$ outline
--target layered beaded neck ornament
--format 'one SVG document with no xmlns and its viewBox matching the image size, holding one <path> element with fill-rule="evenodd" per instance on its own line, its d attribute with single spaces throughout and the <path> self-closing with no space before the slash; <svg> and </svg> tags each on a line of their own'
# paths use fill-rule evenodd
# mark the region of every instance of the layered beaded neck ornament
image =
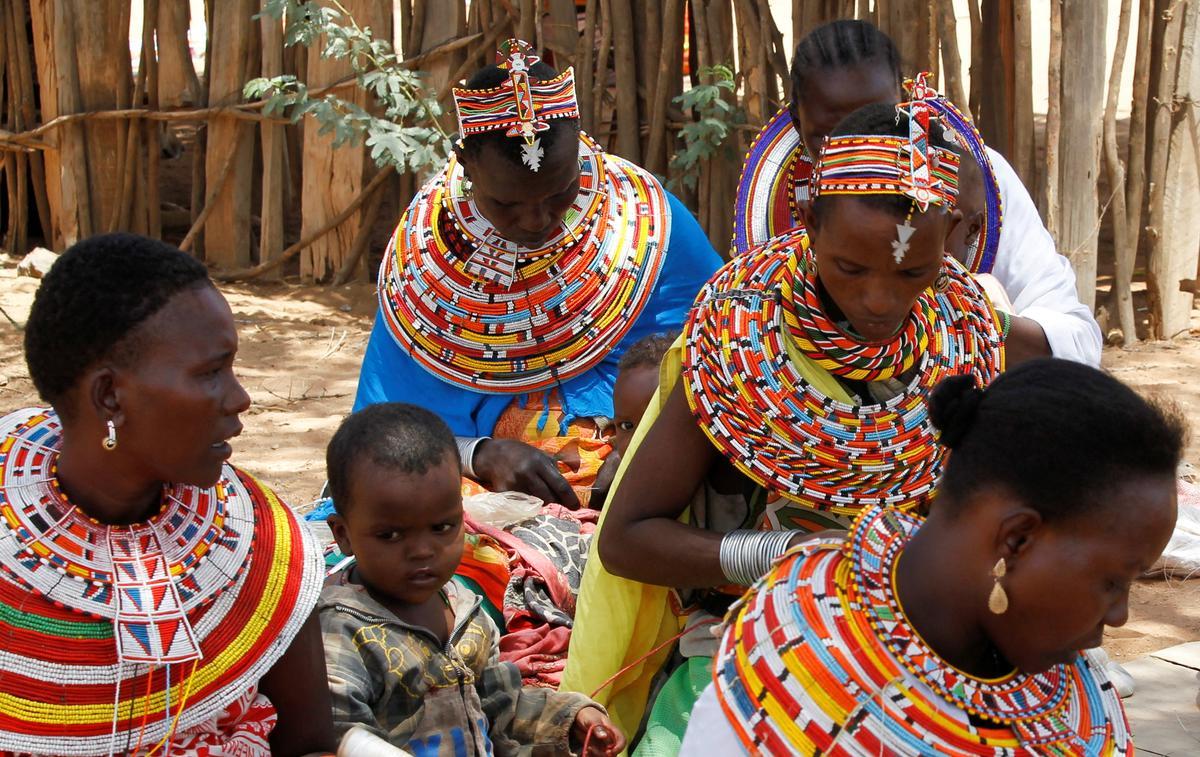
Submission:
<svg viewBox="0 0 1200 757">
<path fill-rule="evenodd" d="M 981 171 L 984 194 L 985 221 L 976 240 L 972 241 L 965 264 L 972 273 L 988 273 L 993 269 L 999 244 L 1003 213 L 1003 206 L 999 183 L 982 137 L 972 122 L 952 103 L 927 83 L 928 73 L 920 73 L 915 79 L 907 80 L 905 86 L 912 101 L 924 103 L 937 114 L 957 142 L 969 152 Z"/>
<path fill-rule="evenodd" d="M 894 571 L 900 554 L 920 524 L 915 518 L 877 506 L 862 513 L 845 542 L 834 540 L 812 543 L 784 558 L 735 608 L 713 669 L 716 692 L 727 717 L 750 754 L 956 754 L 1007 757 L 1018 755 L 1132 755 L 1132 741 L 1118 695 L 1089 653 L 1035 676 L 1015 672 L 995 680 L 977 679 L 949 665 L 930 649 L 908 621 L 894 591 Z"/>
<path fill-rule="evenodd" d="M 76 755 L 134 751 L 133 744 L 168 743 L 173 735 L 213 718 L 246 694 L 280 657 L 313 608 L 322 580 L 319 552 L 306 530 L 269 491 L 227 465 L 215 487 L 164 486 L 161 511 L 146 521 L 125 526 L 106 525 L 88 517 L 68 501 L 55 479 L 62 429 L 52 410 L 26 409 L 0 418 L 0 655 L 0 752 Z"/>
<path fill-rule="evenodd" d="M 597 365 L 630 329 L 653 292 L 666 253 L 670 214 L 665 191 L 653 176 L 623 159 L 603 153 L 590 138 L 580 134 L 580 192 L 562 220 L 562 229 L 540 248 L 526 249 L 503 238 L 476 206 L 457 160 L 452 159 L 446 169 L 422 188 L 403 217 L 384 256 L 379 278 L 380 306 L 391 335 L 423 368 L 446 382 L 477 391 L 521 393 L 550 388 Z"/>
<path fill-rule="evenodd" d="M 864 344 L 838 330 L 821 310 L 805 231 L 800 228 L 727 264 L 703 289 L 685 327 L 683 378 L 690 408 L 710 441 L 740 470 L 757 483 L 805 507 L 847 516 L 876 503 L 911 509 L 928 497 L 941 471 L 942 455 L 925 404 L 926 393 L 948 375 L 971 374 L 985 386 L 1003 370 L 1003 343 L 997 327 L 998 318 L 985 294 L 958 262 L 946 256 L 944 287 L 923 291 L 898 335 L 885 344 Z M 847 379 L 874 381 L 911 375 L 900 393 L 882 404 L 847 404 L 823 393 L 808 377 L 820 369 Z M 811 367 L 803 371 L 797 361 L 807 361 Z"/>
<path fill-rule="evenodd" d="M 764 126 L 751 145 L 745 158 L 736 196 L 732 247 L 737 254 L 743 252 L 800 225 L 798 205 L 809 200 L 810 180 L 814 165 L 803 146 L 787 108 L 783 108 Z"/>
<path fill-rule="evenodd" d="M 523 138 L 522 162 L 534 172 L 538 172 L 544 153 L 537 134 L 550 128 L 548 121 L 556 118 L 579 119 L 572 68 L 546 81 L 531 81 L 528 69 L 541 60 L 528 43 L 513 38 L 503 43 L 497 53 L 496 64 L 508 73 L 508 79 L 498 87 L 482 90 L 471 90 L 457 87 L 452 90 L 458 116 L 460 136 L 465 137 L 491 131 L 504 130 L 506 136 Z"/>
</svg>

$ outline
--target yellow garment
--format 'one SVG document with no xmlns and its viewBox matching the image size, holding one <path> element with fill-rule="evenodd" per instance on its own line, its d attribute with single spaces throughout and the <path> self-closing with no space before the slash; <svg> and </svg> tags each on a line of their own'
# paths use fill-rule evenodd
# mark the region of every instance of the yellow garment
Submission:
<svg viewBox="0 0 1200 757">
<path fill-rule="evenodd" d="M 606 571 L 596 553 L 600 535 L 608 510 L 603 511 L 591 546 L 578 600 L 568 656 L 560 689 L 587 694 L 607 709 L 614 724 L 632 739 L 647 708 L 651 682 L 672 651 L 670 643 L 640 662 L 633 663 L 683 630 L 684 619 L 670 610 L 669 588 L 619 578 Z M 659 387 L 637 427 L 616 476 L 611 492 L 618 490 L 627 467 L 657 417 L 682 373 L 682 335 L 665 355 L 661 366 Z M 850 404 L 853 399 L 835 378 L 789 344 L 789 356 L 805 378 L 818 390 L 836 400 Z M 628 666 L 632 666 L 601 691 L 597 691 L 605 681 Z M 686 509 L 679 519 L 685 523 L 690 516 Z"/>
</svg>

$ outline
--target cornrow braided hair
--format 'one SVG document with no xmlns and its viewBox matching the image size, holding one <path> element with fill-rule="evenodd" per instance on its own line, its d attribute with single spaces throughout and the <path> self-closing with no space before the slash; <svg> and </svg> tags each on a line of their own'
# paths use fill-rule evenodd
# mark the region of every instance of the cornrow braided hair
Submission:
<svg viewBox="0 0 1200 757">
<path fill-rule="evenodd" d="M 867 21 L 841 19 L 824 24 L 814 29 L 800 41 L 796 48 L 791 68 L 792 90 L 793 101 L 801 99 L 807 83 L 813 74 L 832 69 L 853 67 L 868 62 L 880 62 L 886 64 L 894 76 L 899 90 L 901 82 L 899 54 L 892 40 L 875 26 Z"/>
</svg>

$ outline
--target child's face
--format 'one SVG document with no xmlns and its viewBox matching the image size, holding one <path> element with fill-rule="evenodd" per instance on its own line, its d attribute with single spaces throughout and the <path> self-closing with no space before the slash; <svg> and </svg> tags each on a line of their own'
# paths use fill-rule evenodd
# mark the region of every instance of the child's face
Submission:
<svg viewBox="0 0 1200 757">
<path fill-rule="evenodd" d="M 658 385 L 658 368 L 644 365 L 629 368 L 620 372 L 615 382 L 613 395 L 615 431 L 612 443 L 613 448 L 622 455 L 624 455 L 633 434 Z"/>
<path fill-rule="evenodd" d="M 363 583 L 377 595 L 400 603 L 418 605 L 428 600 L 448 582 L 460 563 L 463 550 L 463 516 L 459 466 L 452 455 L 447 454 L 441 463 L 420 474 L 396 472 L 364 460 L 353 463 L 350 472 L 350 503 L 345 516 L 331 515 L 329 523 L 342 552 L 356 557 L 358 573 Z"/>
</svg>

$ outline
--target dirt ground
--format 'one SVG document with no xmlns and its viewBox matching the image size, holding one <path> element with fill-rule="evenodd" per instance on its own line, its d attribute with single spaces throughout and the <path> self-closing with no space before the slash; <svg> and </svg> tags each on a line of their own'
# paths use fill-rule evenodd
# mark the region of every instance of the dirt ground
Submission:
<svg viewBox="0 0 1200 757">
<path fill-rule="evenodd" d="M 253 399 L 242 436 L 235 441 L 235 463 L 273 485 L 285 500 L 302 509 L 317 497 L 324 480 L 324 447 L 341 419 L 351 409 L 359 366 L 376 306 L 373 287 L 362 283 L 333 288 L 280 283 L 221 286 L 233 309 L 242 340 L 236 370 Z M 1104 363 L 1116 376 L 1142 390 L 1175 399 L 1197 430 L 1186 458 L 1190 464 L 1200 469 L 1200 354 L 1200 321 L 1197 317 L 1192 334 L 1168 343 L 1146 344 L 1130 350 L 1106 349 Z M 1142 580 L 1134 587 L 1130 623 L 1109 633 L 1105 646 L 1114 657 L 1127 659 L 1176 644 L 1200 639 L 1200 581 Z M 0 323 L 0 408 L 4 411 L 38 403 L 23 360 L 21 332 L 8 319 Z M 0 256 L 0 309 L 19 325 L 25 321 L 38 280 L 16 277 L 16 262 Z"/>
</svg>

